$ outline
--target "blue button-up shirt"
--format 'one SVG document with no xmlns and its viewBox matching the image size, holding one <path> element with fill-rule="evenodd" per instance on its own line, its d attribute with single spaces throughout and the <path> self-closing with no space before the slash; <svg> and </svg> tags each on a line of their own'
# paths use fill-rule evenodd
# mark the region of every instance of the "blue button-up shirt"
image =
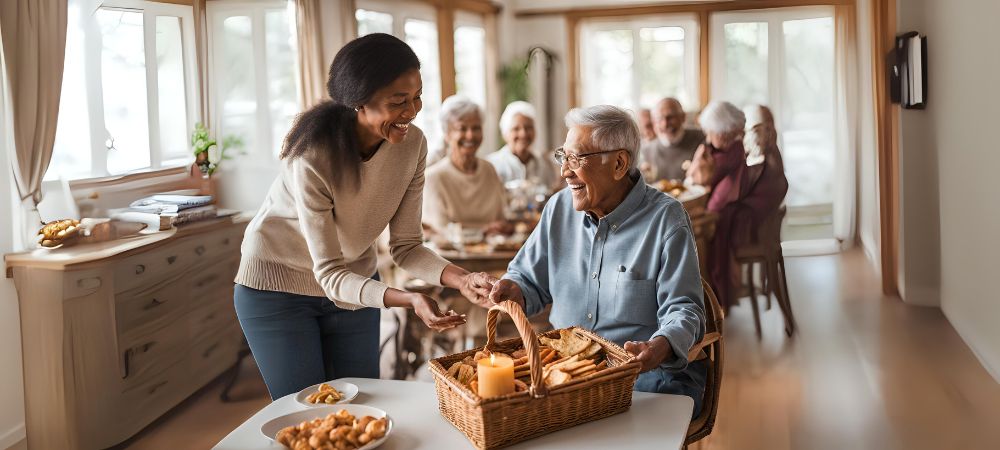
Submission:
<svg viewBox="0 0 1000 450">
<path fill-rule="evenodd" d="M 546 206 L 538 225 L 511 263 L 504 277 L 518 283 L 525 299 L 526 313 L 530 315 L 540 312 L 545 305 L 552 304 L 550 321 L 557 329 L 576 325 L 586 328 L 620 345 L 629 340 L 644 341 L 659 336 L 665 337 L 673 349 L 673 356 L 659 366 L 672 372 L 687 367 L 687 352 L 703 337 L 705 318 L 702 286 L 695 244 L 689 218 L 680 202 L 638 180 L 622 203 L 604 218 L 597 219 L 586 213 L 574 210 L 570 189 L 565 189 L 555 195 Z"/>
</svg>

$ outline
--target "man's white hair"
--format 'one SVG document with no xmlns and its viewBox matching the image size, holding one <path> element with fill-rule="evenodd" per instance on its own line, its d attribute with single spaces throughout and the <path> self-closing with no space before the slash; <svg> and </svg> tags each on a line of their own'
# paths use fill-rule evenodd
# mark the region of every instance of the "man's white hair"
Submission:
<svg viewBox="0 0 1000 450">
<path fill-rule="evenodd" d="M 623 149 L 628 151 L 630 155 L 630 169 L 634 169 L 637 164 L 639 148 L 641 144 L 641 137 L 638 126 L 631 113 L 623 109 L 609 105 L 597 105 L 584 108 L 574 108 L 565 115 L 565 123 L 568 128 L 579 126 L 590 128 L 592 141 L 599 151 L 606 151 Z"/>
<path fill-rule="evenodd" d="M 481 121 L 483 117 L 483 112 L 481 107 L 469 98 L 463 95 L 451 95 L 442 102 L 439 116 L 441 123 L 442 129 L 446 134 L 449 130 L 449 127 L 452 121 L 458 120 L 472 113 L 477 114 Z"/>
<path fill-rule="evenodd" d="M 723 101 L 713 101 L 706 106 L 699 116 L 699 123 L 701 127 L 706 133 L 721 134 L 726 134 L 743 131 L 746 123 L 746 118 L 743 112 L 731 103 Z"/>
<path fill-rule="evenodd" d="M 514 101 L 507 105 L 500 118 L 499 125 L 501 134 L 505 134 L 513 128 L 514 124 L 515 115 L 521 115 L 534 121 L 536 121 L 536 109 L 530 103 L 523 101 Z"/>
</svg>

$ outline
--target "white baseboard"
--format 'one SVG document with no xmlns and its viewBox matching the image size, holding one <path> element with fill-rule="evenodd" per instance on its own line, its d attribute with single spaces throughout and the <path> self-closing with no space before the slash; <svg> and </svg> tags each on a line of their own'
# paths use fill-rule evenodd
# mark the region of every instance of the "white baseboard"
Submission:
<svg viewBox="0 0 1000 450">
<path fill-rule="evenodd" d="M 0 435 L 0 448 L 8 449 L 14 446 L 26 438 L 26 432 L 24 423 L 23 422 L 1 434 Z"/>
<path fill-rule="evenodd" d="M 991 377 L 1000 385 L 1000 360 L 994 361 L 990 361 L 986 355 L 977 348 L 977 341 L 970 339 L 968 335 L 968 331 L 962 331 L 966 329 L 961 325 L 961 321 L 956 319 L 956 317 L 949 313 L 949 308 L 942 308 L 942 311 L 954 329 L 970 349 L 980 363 Z"/>
</svg>

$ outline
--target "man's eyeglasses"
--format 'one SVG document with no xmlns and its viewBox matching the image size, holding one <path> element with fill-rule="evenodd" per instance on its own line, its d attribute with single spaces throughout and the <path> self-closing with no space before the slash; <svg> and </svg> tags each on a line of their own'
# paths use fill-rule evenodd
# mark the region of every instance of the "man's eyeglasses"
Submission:
<svg viewBox="0 0 1000 450">
<path fill-rule="evenodd" d="M 554 150 L 554 158 L 561 168 L 565 164 L 572 170 L 578 170 L 584 165 L 585 159 L 594 156 L 622 151 L 619 149 L 596 152 L 580 155 L 566 153 L 564 149 L 561 147 Z"/>
</svg>

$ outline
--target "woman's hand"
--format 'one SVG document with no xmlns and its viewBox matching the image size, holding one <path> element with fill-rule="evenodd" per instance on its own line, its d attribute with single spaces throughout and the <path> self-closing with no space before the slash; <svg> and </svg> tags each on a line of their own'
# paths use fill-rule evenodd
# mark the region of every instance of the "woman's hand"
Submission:
<svg viewBox="0 0 1000 450">
<path fill-rule="evenodd" d="M 424 323 L 428 327 L 436 331 L 442 331 L 462 325 L 466 323 L 466 316 L 457 314 L 452 311 L 445 313 L 441 313 L 435 300 L 427 296 L 416 293 L 409 293 L 410 303 L 416 314 Z"/>
<path fill-rule="evenodd" d="M 470 273 L 462 277 L 459 288 L 461 294 L 471 302 L 482 307 L 489 308 L 494 304 L 489 300 L 489 295 L 498 279 L 484 272 Z"/>
<path fill-rule="evenodd" d="M 636 356 L 636 360 L 641 363 L 641 372 L 646 372 L 656 367 L 661 363 L 673 355 L 673 351 L 665 337 L 658 336 L 653 339 L 648 341 L 629 341 L 625 343 L 624 348 L 626 351 Z"/>
<path fill-rule="evenodd" d="M 489 300 L 495 304 L 507 300 L 516 301 L 523 310 L 525 307 L 525 301 L 520 287 L 514 282 L 510 280 L 504 279 L 495 283 L 492 290 L 489 295 Z"/>
</svg>

